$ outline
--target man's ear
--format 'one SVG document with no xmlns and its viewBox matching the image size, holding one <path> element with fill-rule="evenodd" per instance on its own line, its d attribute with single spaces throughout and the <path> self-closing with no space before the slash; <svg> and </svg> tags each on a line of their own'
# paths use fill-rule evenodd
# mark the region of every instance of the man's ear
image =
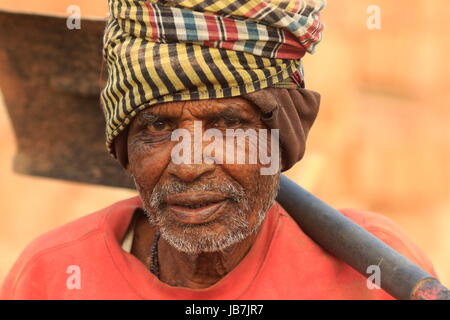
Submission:
<svg viewBox="0 0 450 320">
<path fill-rule="evenodd" d="M 128 146 L 127 142 L 129 127 L 127 126 L 114 140 L 113 144 L 114 148 L 114 154 L 116 158 L 124 169 L 128 172 Z"/>
</svg>

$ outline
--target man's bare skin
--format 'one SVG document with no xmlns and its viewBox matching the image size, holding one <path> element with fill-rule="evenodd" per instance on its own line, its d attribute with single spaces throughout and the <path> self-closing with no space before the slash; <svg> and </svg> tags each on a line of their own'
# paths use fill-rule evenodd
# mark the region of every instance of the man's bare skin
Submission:
<svg viewBox="0 0 450 320">
<path fill-rule="evenodd" d="M 261 164 L 206 164 L 176 164 L 171 161 L 171 151 L 176 142 L 170 140 L 172 129 L 184 128 L 192 132 L 194 120 L 202 120 L 203 129 L 214 128 L 221 130 L 241 128 L 245 130 L 250 128 L 257 129 L 266 128 L 260 118 L 262 113 L 247 100 L 238 97 L 233 98 L 167 103 L 156 105 L 141 112 L 131 124 L 128 136 L 128 157 L 129 163 L 127 170 L 134 178 L 147 212 L 156 219 L 157 215 L 164 216 L 163 224 L 170 235 L 176 239 L 180 238 L 187 243 L 196 244 L 197 237 L 226 238 L 226 234 L 233 225 L 233 216 L 240 215 L 248 225 L 244 228 L 235 226 L 235 232 L 240 233 L 258 229 L 258 212 L 269 207 L 275 197 L 279 175 L 264 176 L 260 174 Z M 158 251 L 160 280 L 170 285 L 199 289 L 208 287 L 217 282 L 233 269 L 245 256 L 253 244 L 257 236 L 257 232 L 252 232 L 243 239 L 220 251 L 208 252 L 183 252 L 174 247 L 162 236 L 158 243 Z M 161 227 L 150 224 L 146 215 L 142 214 L 137 218 L 132 253 L 149 268 L 151 260 L 150 255 L 156 232 Z M 187 191 L 163 194 L 160 207 L 154 210 L 148 209 L 151 196 L 156 185 L 170 186 L 175 184 L 185 186 Z M 214 191 L 197 191 L 204 186 L 222 186 L 227 184 L 242 191 L 248 204 L 249 210 L 243 210 L 241 201 L 235 201 L 231 194 Z M 217 207 L 213 214 L 207 214 L 206 209 L 186 209 L 182 203 L 196 204 L 199 200 Z M 155 114 L 158 118 L 155 122 Z"/>
</svg>

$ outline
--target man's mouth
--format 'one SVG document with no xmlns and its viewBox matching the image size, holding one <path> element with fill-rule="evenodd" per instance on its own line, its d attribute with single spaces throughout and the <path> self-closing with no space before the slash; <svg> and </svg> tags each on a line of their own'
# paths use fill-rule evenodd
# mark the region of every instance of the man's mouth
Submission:
<svg viewBox="0 0 450 320">
<path fill-rule="evenodd" d="M 203 208 L 214 204 L 217 204 L 217 202 L 206 202 L 208 203 L 204 203 L 193 205 L 181 204 L 177 205 L 180 206 L 191 209 Z"/>
<path fill-rule="evenodd" d="M 200 224 L 213 221 L 221 212 L 227 201 L 223 194 L 208 192 L 204 192 L 200 193 L 181 193 L 169 195 L 167 201 L 167 206 L 172 212 L 178 221 L 185 224 Z"/>
</svg>

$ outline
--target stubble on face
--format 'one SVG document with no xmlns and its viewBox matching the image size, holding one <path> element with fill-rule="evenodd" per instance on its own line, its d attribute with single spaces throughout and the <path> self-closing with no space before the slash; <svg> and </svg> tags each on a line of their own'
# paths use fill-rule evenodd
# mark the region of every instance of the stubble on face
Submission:
<svg viewBox="0 0 450 320">
<path fill-rule="evenodd" d="M 142 199 L 144 208 L 150 223 L 158 228 L 162 236 L 170 245 L 183 252 L 191 254 L 209 252 L 223 251 L 235 244 L 256 233 L 263 222 L 267 213 L 274 201 L 278 192 L 280 173 L 274 175 L 258 176 L 254 184 L 246 189 L 235 181 L 228 180 L 213 181 L 209 180 L 192 183 L 187 183 L 176 179 L 156 184 L 152 190 L 147 189 L 136 180 L 136 185 Z M 203 224 L 182 224 L 175 220 L 167 207 L 166 200 L 169 194 L 173 196 L 178 193 L 191 192 L 209 192 L 221 192 L 227 199 L 225 210 L 216 220 Z M 256 217 L 256 221 L 251 221 L 251 217 Z"/>
</svg>

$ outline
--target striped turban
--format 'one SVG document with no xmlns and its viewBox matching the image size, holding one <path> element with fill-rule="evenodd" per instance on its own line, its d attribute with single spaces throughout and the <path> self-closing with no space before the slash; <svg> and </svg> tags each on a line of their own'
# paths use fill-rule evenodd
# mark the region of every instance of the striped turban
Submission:
<svg viewBox="0 0 450 320">
<path fill-rule="evenodd" d="M 312 54 L 321 37 L 323 26 L 320 21 L 319 11 L 325 6 L 325 0 L 176 0 L 171 1 L 109 0 L 110 17 L 104 35 L 104 56 L 108 69 L 107 83 L 101 94 L 101 101 L 106 119 L 106 142 L 109 151 L 114 154 L 113 141 L 127 126 L 138 112 L 154 104 L 165 102 L 233 97 L 251 93 L 278 84 L 291 77 L 302 81 L 301 59 L 307 52 Z"/>
</svg>

